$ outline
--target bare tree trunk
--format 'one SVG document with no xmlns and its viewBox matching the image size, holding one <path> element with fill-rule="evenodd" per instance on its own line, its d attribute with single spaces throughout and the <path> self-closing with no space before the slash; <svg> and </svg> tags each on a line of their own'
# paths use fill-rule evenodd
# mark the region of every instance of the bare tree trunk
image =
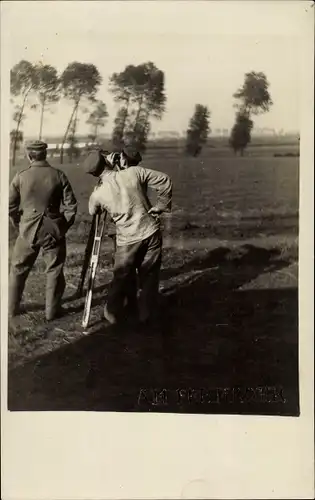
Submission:
<svg viewBox="0 0 315 500">
<path fill-rule="evenodd" d="M 130 96 L 128 96 L 127 100 L 126 98 L 125 109 L 125 113 L 124 118 L 122 124 L 121 130 L 121 134 L 122 142 L 124 139 L 125 130 L 126 126 L 129 112 L 130 100 Z"/>
<path fill-rule="evenodd" d="M 73 118 L 79 104 L 79 102 L 75 103 L 71 116 L 68 123 L 67 128 L 62 141 L 60 152 L 60 164 L 63 164 L 63 160 L 64 146 L 66 140 L 70 129 L 71 123 L 72 125 Z"/>
<path fill-rule="evenodd" d="M 77 124 L 78 106 L 77 106 L 75 111 L 73 123 L 73 130 L 72 128 L 73 139 L 75 139 L 76 130 Z"/>
<path fill-rule="evenodd" d="M 125 107 L 120 108 L 116 116 L 116 120 L 118 119 L 117 116 L 118 117 L 122 110 L 124 110 L 124 114 L 123 119 L 119 125 L 117 122 L 114 128 L 113 131 L 112 139 L 114 147 L 121 147 L 122 144 L 124 140 L 125 131 L 129 112 L 130 100 L 130 96 L 128 96 L 128 97 L 125 101 Z"/>
<path fill-rule="evenodd" d="M 40 125 L 39 136 L 39 140 L 43 139 L 42 138 L 43 119 L 44 114 L 45 100 L 45 98 L 42 103 L 40 104 L 42 104 L 41 109 Z"/>
<path fill-rule="evenodd" d="M 75 139 L 77 123 L 77 121 L 78 105 L 75 111 L 71 133 L 71 142 L 69 152 L 69 157 L 70 163 L 72 163 L 73 155 L 75 155 Z"/>
<path fill-rule="evenodd" d="M 142 94 L 139 104 L 139 105 L 135 120 L 133 130 L 134 134 L 136 131 L 136 127 L 137 129 L 138 124 L 142 109 L 142 105 L 144 97 L 144 94 Z"/>
<path fill-rule="evenodd" d="M 31 89 L 29 89 L 25 94 L 18 118 L 17 125 L 15 132 L 14 140 L 13 144 L 12 161 L 12 165 L 15 166 L 16 158 L 16 152 L 17 148 L 18 136 L 19 129 L 22 119 L 26 101 L 28 94 Z"/>
<path fill-rule="evenodd" d="M 14 140 L 13 143 L 12 160 L 12 165 L 15 166 L 16 158 L 17 142 L 17 138 L 19 130 L 19 126 L 20 126 L 21 119 L 19 118 L 15 132 Z"/>
</svg>

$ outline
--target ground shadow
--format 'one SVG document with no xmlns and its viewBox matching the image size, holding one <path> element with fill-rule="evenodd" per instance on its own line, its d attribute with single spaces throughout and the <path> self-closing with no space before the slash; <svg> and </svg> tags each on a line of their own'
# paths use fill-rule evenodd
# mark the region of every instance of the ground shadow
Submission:
<svg viewBox="0 0 315 500">
<path fill-rule="evenodd" d="M 299 224 L 298 219 L 298 214 L 274 214 L 266 215 L 260 214 L 253 216 L 247 216 L 231 221 L 224 220 L 212 221 L 211 224 L 199 224 L 193 221 L 188 221 L 179 228 L 191 237 L 198 237 L 202 234 L 203 237 L 226 239 L 232 240 L 242 238 L 253 238 L 261 236 L 267 237 L 274 235 L 278 236 L 288 234 L 297 236 Z"/>
<path fill-rule="evenodd" d="M 289 265 L 288 260 L 282 259 L 280 251 L 276 248 L 267 249 L 249 244 L 245 244 L 233 250 L 228 247 L 219 247 L 202 256 L 193 259 L 179 267 L 163 269 L 161 274 L 161 278 L 166 280 L 172 278 L 177 275 L 193 271 L 201 271 L 220 267 L 217 273 L 221 278 L 228 270 L 228 283 L 220 282 L 226 286 L 240 286 L 248 281 L 253 279 L 260 274 L 271 270 Z M 231 275 L 232 268 L 234 272 L 232 277 Z"/>
<path fill-rule="evenodd" d="M 246 244 L 232 251 L 229 247 L 219 247 L 209 252 L 204 256 L 195 258 L 181 266 L 161 270 L 161 280 L 168 280 L 192 272 L 204 271 L 211 270 L 211 282 L 218 281 L 218 286 L 238 287 L 250 280 L 254 279 L 261 273 L 288 266 L 290 262 L 286 260 L 280 259 L 280 251 L 275 248 L 267 249 L 248 244 Z M 63 298 L 63 304 L 68 304 L 73 302 L 77 302 L 75 306 L 67 305 L 67 313 L 76 313 L 83 310 L 86 289 L 84 288 L 83 293 L 79 296 L 77 292 Z M 108 283 L 94 287 L 92 308 L 104 303 L 104 296 L 98 296 L 108 289 Z M 30 312 L 38 311 L 43 309 L 44 305 L 33 303 L 27 305 L 26 309 Z M 173 286 L 168 287 L 168 291 L 178 288 L 178 283 Z M 227 275 L 227 283 L 223 276 Z"/>
<path fill-rule="evenodd" d="M 220 248 L 208 254 L 205 259 L 196 259 L 180 268 L 165 270 L 164 275 L 170 277 L 191 270 L 203 271 L 196 277 L 192 277 L 162 295 L 159 321 L 149 328 L 141 330 L 134 327 L 114 328 L 101 325 L 96 332 L 58 350 L 9 371 L 9 410 L 52 410 L 143 411 L 205 413 L 230 413 L 299 415 L 298 378 L 298 296 L 296 288 L 238 290 L 242 285 L 250 282 L 263 272 L 278 269 L 287 265 L 276 252 L 247 246 L 237 255 L 225 248 Z"/>
</svg>

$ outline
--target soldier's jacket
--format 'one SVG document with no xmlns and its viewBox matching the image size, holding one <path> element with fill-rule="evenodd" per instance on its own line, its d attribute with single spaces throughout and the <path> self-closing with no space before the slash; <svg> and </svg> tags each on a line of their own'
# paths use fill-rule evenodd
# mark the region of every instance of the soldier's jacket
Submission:
<svg viewBox="0 0 315 500">
<path fill-rule="evenodd" d="M 34 161 L 28 168 L 16 174 L 10 185 L 9 192 L 9 216 L 14 225 L 19 227 L 20 236 L 24 238 L 31 246 L 34 243 L 37 230 L 43 219 L 50 221 L 52 226 L 52 231 L 57 239 L 62 238 L 65 233 L 74 222 L 77 210 L 77 201 L 71 186 L 67 177 L 62 171 L 53 167 L 46 161 Z M 63 211 L 60 210 L 63 205 Z"/>
</svg>

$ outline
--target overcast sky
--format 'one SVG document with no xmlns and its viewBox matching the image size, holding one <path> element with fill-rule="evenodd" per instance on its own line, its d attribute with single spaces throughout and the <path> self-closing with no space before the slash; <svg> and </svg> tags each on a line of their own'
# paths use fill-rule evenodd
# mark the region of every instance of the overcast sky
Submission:
<svg viewBox="0 0 315 500">
<path fill-rule="evenodd" d="M 134 2 L 130 1 L 120 2 L 111 1 L 27 2 L 2 2 L 2 51 L 4 46 L 10 68 L 22 59 L 54 65 L 60 72 L 72 61 L 95 63 L 104 79 L 97 97 L 105 101 L 110 115 L 104 132 L 111 132 L 114 115 L 117 109 L 108 90 L 108 79 L 113 72 L 122 71 L 127 64 L 138 64 L 152 60 L 164 72 L 167 98 L 167 109 L 161 122 L 153 122 L 153 131 L 170 130 L 182 131 L 186 129 L 190 117 L 197 102 L 208 106 L 211 112 L 211 129 L 231 127 L 234 119 L 233 94 L 243 82 L 245 73 L 252 70 L 265 72 L 270 83 L 270 90 L 274 105 L 271 111 L 255 120 L 256 126 L 298 131 L 299 125 L 298 87 L 299 83 L 300 38 L 306 27 L 305 9 L 300 7 L 308 3 L 291 1 L 209 2 L 148 1 Z M 61 133 L 65 129 L 70 113 L 70 106 L 63 100 L 54 109 L 54 114 L 47 113 L 44 125 L 44 136 Z M 23 128 L 26 136 L 38 134 L 39 112 L 28 112 Z M 86 118 L 81 117 L 78 133 L 87 133 Z"/>
</svg>

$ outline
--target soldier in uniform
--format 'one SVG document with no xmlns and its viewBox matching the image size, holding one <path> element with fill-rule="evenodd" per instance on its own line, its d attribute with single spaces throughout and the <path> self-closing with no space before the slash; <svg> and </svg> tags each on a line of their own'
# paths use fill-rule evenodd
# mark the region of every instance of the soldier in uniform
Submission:
<svg viewBox="0 0 315 500">
<path fill-rule="evenodd" d="M 63 270 L 66 257 L 66 233 L 74 222 L 77 210 L 77 201 L 72 188 L 66 175 L 62 171 L 52 167 L 46 160 L 47 152 L 47 144 L 41 141 L 34 141 L 26 147 L 27 156 L 31 165 L 28 168 L 16 174 L 11 183 L 9 191 L 9 216 L 12 223 L 19 231 L 13 251 L 9 280 L 9 315 L 13 317 L 20 313 L 20 305 L 26 280 L 41 250 L 46 261 L 46 320 L 52 320 L 62 314 L 61 301 L 65 287 L 65 280 Z M 60 211 L 62 205 L 64 211 Z"/>
</svg>

